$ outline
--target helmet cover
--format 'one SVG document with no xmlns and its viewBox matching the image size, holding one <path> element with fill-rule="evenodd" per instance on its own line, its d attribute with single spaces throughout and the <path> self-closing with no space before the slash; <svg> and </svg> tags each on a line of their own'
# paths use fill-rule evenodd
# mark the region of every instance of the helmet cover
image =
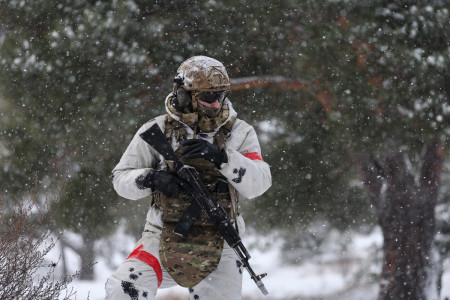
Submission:
<svg viewBox="0 0 450 300">
<path fill-rule="evenodd" d="M 228 75 L 223 64 L 217 60 L 206 56 L 195 56 L 188 59 L 181 64 L 177 71 L 177 77 L 182 79 L 182 87 L 187 91 L 193 92 L 210 91 L 222 91 L 230 89 L 230 83 Z"/>
</svg>

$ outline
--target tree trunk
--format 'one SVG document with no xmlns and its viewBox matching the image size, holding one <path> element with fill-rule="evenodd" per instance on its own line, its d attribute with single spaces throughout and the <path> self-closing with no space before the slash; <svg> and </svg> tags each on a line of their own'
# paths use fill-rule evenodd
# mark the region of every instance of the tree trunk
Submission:
<svg viewBox="0 0 450 300">
<path fill-rule="evenodd" d="M 61 253 L 62 268 L 62 272 L 64 277 L 68 276 L 67 268 L 67 264 L 65 254 L 65 245 L 64 240 L 62 237 L 60 245 Z"/>
<path fill-rule="evenodd" d="M 79 253 L 81 260 L 81 264 L 80 279 L 83 280 L 94 280 L 94 271 L 93 264 L 95 259 L 94 242 L 95 242 L 93 238 L 88 238 L 84 237 L 83 240 L 83 247 Z"/>
<path fill-rule="evenodd" d="M 62 246 L 67 247 L 71 249 L 78 254 L 81 260 L 80 267 L 80 273 L 79 278 L 82 280 L 94 280 L 94 271 L 93 266 L 95 258 L 95 254 L 94 247 L 95 240 L 89 237 L 83 236 L 83 244 L 81 247 L 72 243 L 70 240 L 66 240 L 62 239 Z"/>
<path fill-rule="evenodd" d="M 427 146 L 422 157 L 420 174 L 417 179 L 408 167 L 407 155 L 401 154 L 395 154 L 389 156 L 381 162 L 369 157 L 361 156 L 357 157 L 357 164 L 364 184 L 370 195 L 375 208 L 384 238 L 384 260 L 381 277 L 379 299 L 383 300 L 392 299 L 407 299 L 438 300 L 440 277 L 440 263 L 437 252 L 434 248 L 435 224 L 434 211 L 436 204 L 442 165 L 443 143 L 434 143 Z"/>
</svg>

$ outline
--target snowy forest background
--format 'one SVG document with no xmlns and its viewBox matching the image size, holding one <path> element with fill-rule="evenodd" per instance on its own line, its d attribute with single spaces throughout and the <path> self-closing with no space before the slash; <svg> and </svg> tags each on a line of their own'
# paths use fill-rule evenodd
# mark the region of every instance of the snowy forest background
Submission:
<svg viewBox="0 0 450 300">
<path fill-rule="evenodd" d="M 280 289 L 269 295 L 270 299 L 406 299 L 447 299 L 450 295 L 448 284 L 441 280 L 449 271 L 450 223 L 450 167 L 447 144 L 450 131 L 450 1 L 363 1 L 347 0 L 265 1 L 166 1 L 10 0 L 0 2 L 0 189 L 2 213 L 2 248 L 11 241 L 10 256 L 3 251 L 0 293 L 5 294 L 6 266 L 23 248 L 24 231 L 18 231 L 17 240 L 5 239 L 16 224 L 11 216 L 20 203 L 34 203 L 26 218 L 37 235 L 29 237 L 32 242 L 45 235 L 62 238 L 53 246 L 59 251 L 55 275 L 81 270 L 77 280 L 97 283 L 93 290 L 103 290 L 97 275 L 114 269 L 127 255 L 142 232 L 148 200 L 130 201 L 116 196 L 110 181 L 110 173 L 138 128 L 149 119 L 163 113 L 163 100 L 172 88 L 172 81 L 179 63 L 194 55 L 208 55 L 223 62 L 232 80 L 231 100 L 240 117 L 254 126 L 260 138 L 264 158 L 271 166 L 273 185 L 265 195 L 241 204 L 248 229 L 247 243 L 257 262 L 256 272 L 272 272 L 280 283 L 286 281 L 302 288 L 287 295 Z M 338 268 L 352 270 L 337 290 L 328 289 L 332 294 L 304 294 L 305 282 L 292 280 L 301 272 L 311 272 L 311 262 L 321 265 L 332 255 Z M 354 243 L 375 235 L 374 241 L 360 249 Z M 35 213 L 49 209 L 45 222 L 36 222 Z M 344 294 L 351 290 L 365 291 L 364 297 Z M 271 261 L 281 262 L 275 271 L 272 266 Z M 257 293 L 247 299 L 262 299 Z M 102 262 L 90 268 L 90 262 Z"/>
</svg>

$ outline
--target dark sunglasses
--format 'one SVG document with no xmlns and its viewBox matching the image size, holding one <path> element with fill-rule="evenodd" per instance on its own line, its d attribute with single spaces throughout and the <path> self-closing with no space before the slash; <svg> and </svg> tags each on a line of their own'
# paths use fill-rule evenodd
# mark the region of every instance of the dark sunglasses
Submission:
<svg viewBox="0 0 450 300">
<path fill-rule="evenodd" d="M 218 91 L 216 92 L 201 92 L 195 95 L 198 99 L 204 102 L 209 103 L 213 103 L 218 100 L 220 102 L 222 102 L 225 98 L 227 94 L 227 91 Z"/>
</svg>

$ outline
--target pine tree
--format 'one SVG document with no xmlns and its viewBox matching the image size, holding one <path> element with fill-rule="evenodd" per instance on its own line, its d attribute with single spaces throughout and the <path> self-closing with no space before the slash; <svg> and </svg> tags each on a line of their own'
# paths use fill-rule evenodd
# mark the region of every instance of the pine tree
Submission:
<svg viewBox="0 0 450 300">
<path fill-rule="evenodd" d="M 311 76 L 316 76 L 332 94 L 328 99 L 327 122 L 331 132 L 340 140 L 341 147 L 347 150 L 371 199 L 384 235 L 384 262 L 381 278 L 379 299 L 438 299 L 439 273 L 440 265 L 434 245 L 435 225 L 434 209 L 437 202 L 442 167 L 445 156 L 444 148 L 450 115 L 448 107 L 449 92 L 448 83 L 450 66 L 449 51 L 449 13 L 450 3 L 446 1 L 435 1 L 412 4 L 406 1 L 345 1 L 323 2 L 305 3 L 305 11 L 315 18 L 312 26 L 305 25 L 305 42 L 314 45 L 305 52 Z"/>
</svg>

